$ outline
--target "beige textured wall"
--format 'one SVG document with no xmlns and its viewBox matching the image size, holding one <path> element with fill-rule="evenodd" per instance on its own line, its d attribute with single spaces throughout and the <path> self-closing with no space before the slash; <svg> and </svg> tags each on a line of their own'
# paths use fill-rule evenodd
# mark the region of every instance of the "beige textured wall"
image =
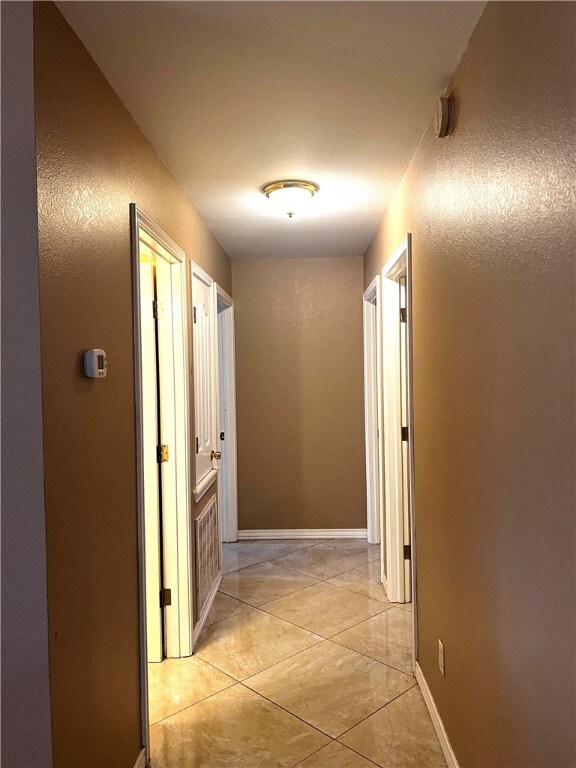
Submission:
<svg viewBox="0 0 576 768">
<path fill-rule="evenodd" d="M 230 287 L 230 260 L 202 223 L 81 44 L 52 2 L 35 5 L 35 64 L 40 260 L 40 293 L 51 689 L 54 765 L 63 768 L 132 768 L 141 745 L 133 339 L 129 203 L 135 202 L 228 291 Z M 92 346 L 107 349 L 109 366 L 106 380 L 92 381 L 82 375 L 81 353 Z"/>
<path fill-rule="evenodd" d="M 318 528 L 366 527 L 364 460 L 362 316 L 362 262 L 359 258 L 286 260 L 233 260 L 232 273 L 236 320 L 239 515 L 239 529 Z"/>
<path fill-rule="evenodd" d="M 459 116 L 454 137 L 438 141 L 429 128 L 365 258 L 366 285 L 408 230 L 413 236 L 415 454 L 420 662 L 462 768 L 576 766 L 574 738 L 575 587 L 574 442 L 574 132 L 568 121 L 574 117 L 575 5 L 571 3 L 489 3 L 453 80 Z M 438 637 L 445 643 L 446 677 L 440 676 L 437 663 Z"/>
</svg>

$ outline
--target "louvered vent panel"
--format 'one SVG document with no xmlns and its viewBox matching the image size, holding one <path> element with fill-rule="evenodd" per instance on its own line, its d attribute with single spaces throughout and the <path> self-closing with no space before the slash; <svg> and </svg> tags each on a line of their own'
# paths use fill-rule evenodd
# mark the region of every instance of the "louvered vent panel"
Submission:
<svg viewBox="0 0 576 768">
<path fill-rule="evenodd" d="M 220 572 L 220 544 L 217 499 L 215 494 L 196 520 L 196 574 L 198 615 L 202 610 L 205 602 Z"/>
</svg>

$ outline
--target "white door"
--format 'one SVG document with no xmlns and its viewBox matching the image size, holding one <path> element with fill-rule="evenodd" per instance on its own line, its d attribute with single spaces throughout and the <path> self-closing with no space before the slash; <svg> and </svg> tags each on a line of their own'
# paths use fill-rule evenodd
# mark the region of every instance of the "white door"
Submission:
<svg viewBox="0 0 576 768">
<path fill-rule="evenodd" d="M 155 448 L 158 444 L 159 433 L 157 400 L 158 394 L 157 379 L 156 330 L 153 310 L 155 294 L 154 263 L 140 250 L 140 290 L 141 376 L 143 445 L 147 447 L 152 446 L 154 450 L 144 450 L 142 458 L 143 462 L 145 529 L 145 541 L 147 644 L 148 662 L 160 662 L 164 656 L 163 629 L 163 616 L 160 599 L 162 584 L 160 542 L 160 491 L 158 465 Z"/>
<path fill-rule="evenodd" d="M 385 526 L 386 548 L 387 592 L 390 602 L 410 602 L 412 598 L 413 485 L 410 354 L 410 322 L 409 289 L 410 239 L 406 238 L 383 268 L 381 285 L 382 317 L 383 401 L 384 446 Z"/>
<path fill-rule="evenodd" d="M 192 282 L 194 382 L 195 426 L 194 446 L 195 454 L 195 497 L 199 498 L 216 478 L 219 464 L 218 459 L 217 430 L 217 371 L 216 312 L 213 280 L 193 263 L 192 268 Z"/>
<path fill-rule="evenodd" d="M 221 454 L 219 476 L 219 504 L 222 542 L 236 542 L 238 537 L 237 484 L 236 404 L 235 387 L 235 354 L 234 307 L 232 299 L 218 286 L 216 286 L 217 298 L 218 387 L 219 401 L 218 415 L 219 419 L 218 431 L 219 449 Z"/>
<path fill-rule="evenodd" d="M 408 316 L 406 282 L 406 275 L 402 274 L 398 279 L 400 316 L 400 387 L 401 409 L 402 439 L 401 445 L 402 449 L 401 459 L 402 463 L 402 511 L 403 525 L 404 601 L 411 602 L 411 572 L 412 568 L 411 555 L 411 525 L 410 502 L 411 487 L 410 480 L 410 458 L 408 433 L 409 417 L 409 386 L 408 373 L 409 369 L 408 352 Z"/>
<path fill-rule="evenodd" d="M 383 511 L 382 471 L 381 378 L 381 333 L 380 310 L 380 279 L 378 275 L 365 292 L 363 305 L 364 359 L 364 390 L 367 514 L 367 538 L 370 543 L 380 543 L 384 528 Z M 385 584 L 385 547 L 382 547 L 382 579 Z"/>
<path fill-rule="evenodd" d="M 164 656 L 177 657 L 190 654 L 192 649 L 192 586 L 189 483 L 188 374 L 186 335 L 185 262 L 183 254 L 150 222 L 134 209 L 137 222 L 138 249 L 137 254 L 139 367 L 137 371 L 140 397 L 139 482 L 142 500 L 147 661 L 161 661 Z"/>
<path fill-rule="evenodd" d="M 158 391 L 158 466 L 160 477 L 160 501 L 162 525 L 163 585 L 162 599 L 164 613 L 165 650 L 167 656 L 179 656 L 179 627 L 172 614 L 177 610 L 178 598 L 177 559 L 174 555 L 177 551 L 177 515 L 173 513 L 177 508 L 177 480 L 175 456 L 175 400 L 173 358 L 174 354 L 172 333 L 171 290 L 170 264 L 158 258 L 155 269 L 157 310 L 156 315 L 158 375 L 159 386 Z"/>
</svg>

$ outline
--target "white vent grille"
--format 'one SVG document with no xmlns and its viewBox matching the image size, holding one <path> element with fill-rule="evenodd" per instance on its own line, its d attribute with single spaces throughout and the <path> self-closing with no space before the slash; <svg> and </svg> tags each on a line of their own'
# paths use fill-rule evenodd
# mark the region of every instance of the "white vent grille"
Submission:
<svg viewBox="0 0 576 768">
<path fill-rule="evenodd" d="M 220 543 L 217 499 L 215 494 L 195 521 L 196 560 L 197 608 L 199 616 L 210 592 L 220 572 Z"/>
</svg>

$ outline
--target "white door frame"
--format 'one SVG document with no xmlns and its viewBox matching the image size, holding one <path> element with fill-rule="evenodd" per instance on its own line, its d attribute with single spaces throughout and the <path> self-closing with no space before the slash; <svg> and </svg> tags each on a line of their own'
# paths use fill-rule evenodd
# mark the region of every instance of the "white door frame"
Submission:
<svg viewBox="0 0 576 768">
<path fill-rule="evenodd" d="M 234 300 L 216 283 L 217 314 L 218 368 L 219 395 L 218 410 L 218 427 L 219 449 L 222 453 L 222 458 L 219 476 L 219 505 L 221 525 L 221 538 L 223 542 L 234 542 L 238 540 L 237 460 L 236 393 L 235 370 L 235 341 Z M 223 444 L 219 437 L 223 432 L 225 436 Z"/>
<path fill-rule="evenodd" d="M 143 377 L 141 343 L 140 256 L 140 229 L 169 253 L 170 262 L 178 272 L 179 288 L 172 293 L 171 317 L 178 342 L 174 347 L 182 351 L 175 357 L 174 378 L 178 401 L 176 418 L 177 424 L 171 456 L 177 464 L 178 480 L 178 503 L 172 532 L 176 534 L 177 541 L 171 541 L 177 566 L 177 581 L 171 585 L 175 599 L 171 607 L 170 623 L 177 631 L 168 633 L 172 647 L 165 649 L 172 655 L 183 656 L 192 654 L 192 605 L 193 585 L 191 521 L 191 506 L 189 490 L 190 464 L 189 423 L 189 412 L 187 280 L 187 264 L 184 252 L 134 204 L 130 204 L 130 219 L 133 284 L 136 442 L 138 525 L 141 689 L 142 740 L 149 760 L 148 672 L 148 641 L 147 637 L 148 613 L 160 596 L 147 591 L 146 553 L 145 474 L 143 407 Z"/>
<path fill-rule="evenodd" d="M 218 401 L 217 346 L 217 328 L 215 283 L 212 277 L 194 262 L 190 262 L 190 302 L 193 307 L 194 295 L 194 278 L 198 279 L 210 288 L 210 310 L 212 322 L 210 326 L 208 343 L 209 351 L 207 362 L 209 369 L 206 373 L 207 379 L 207 390 L 205 395 L 209 400 L 211 434 L 210 441 L 215 451 L 218 444 L 217 423 Z M 195 503 L 203 497 L 216 481 L 218 477 L 220 461 L 213 457 L 211 470 L 201 479 L 197 479 L 196 468 L 194 472 L 194 488 L 193 492 Z M 200 397 L 196 396 L 196 389 L 199 383 L 195 372 L 199 369 L 198 345 L 194 343 L 194 331 L 191 332 L 194 364 L 193 372 L 194 400 L 194 420 L 195 426 L 199 417 Z"/>
<path fill-rule="evenodd" d="M 367 538 L 369 543 L 381 543 L 381 516 L 383 511 L 382 464 L 382 445 L 383 433 L 381 420 L 382 416 L 381 396 L 381 317 L 380 276 L 377 275 L 363 294 L 364 363 L 364 401 L 365 423 L 366 479 L 367 501 Z"/>
<path fill-rule="evenodd" d="M 384 459 L 384 476 L 386 519 L 387 592 L 389 601 L 403 603 L 415 598 L 415 539 L 412 371 L 411 237 L 408 233 L 388 260 L 381 271 L 382 321 Z M 400 291 L 397 279 L 400 275 L 406 277 L 406 342 L 407 346 L 406 377 L 408 395 L 407 424 L 402 424 L 402 400 L 400 370 Z M 405 533 L 403 498 L 402 449 L 402 426 L 408 429 L 408 501 L 410 524 L 411 565 L 409 573 L 406 568 L 404 555 Z"/>
</svg>

